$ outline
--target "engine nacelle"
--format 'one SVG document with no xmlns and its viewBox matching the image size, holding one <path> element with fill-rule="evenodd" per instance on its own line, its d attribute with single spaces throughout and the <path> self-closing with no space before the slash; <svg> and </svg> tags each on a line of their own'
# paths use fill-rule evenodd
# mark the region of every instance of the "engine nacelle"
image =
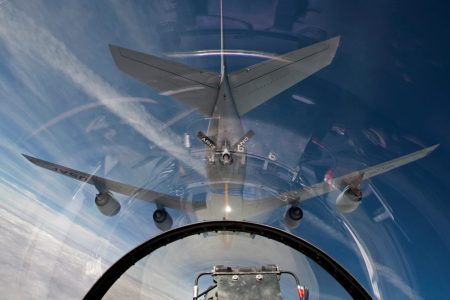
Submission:
<svg viewBox="0 0 450 300">
<path fill-rule="evenodd" d="M 114 198 L 111 192 L 107 191 L 97 194 L 95 198 L 95 203 L 97 207 L 102 214 L 106 216 L 113 216 L 117 214 L 120 210 L 121 207 L 119 202 Z"/>
<path fill-rule="evenodd" d="M 172 227 L 173 223 L 172 217 L 170 215 L 165 209 L 157 209 L 153 214 L 153 219 L 155 223 L 156 226 L 162 231 L 166 231 L 170 229 Z"/>
<path fill-rule="evenodd" d="M 357 209 L 361 202 L 362 198 L 362 192 L 358 189 L 353 188 L 353 189 L 348 186 L 339 194 L 339 195 L 336 199 L 336 206 L 341 212 L 348 213 L 353 211 Z"/>
<path fill-rule="evenodd" d="M 284 216 L 283 221 L 285 225 L 291 228 L 294 228 L 298 226 L 303 216 L 303 212 L 301 208 L 297 206 L 291 206 L 286 212 Z"/>
</svg>

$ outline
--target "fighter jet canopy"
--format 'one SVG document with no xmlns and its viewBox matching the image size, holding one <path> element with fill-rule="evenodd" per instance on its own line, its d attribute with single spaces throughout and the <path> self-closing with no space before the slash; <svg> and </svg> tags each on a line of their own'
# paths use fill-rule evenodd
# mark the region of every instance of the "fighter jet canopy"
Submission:
<svg viewBox="0 0 450 300">
<path fill-rule="evenodd" d="M 368 293 L 351 274 L 325 253 L 311 244 L 293 235 L 273 227 L 248 222 L 228 221 L 214 221 L 188 225 L 166 232 L 147 241 L 132 250 L 111 266 L 85 295 L 84 299 L 122 299 L 126 297 L 135 299 L 178 298 L 190 298 L 193 290 L 193 299 L 320 299 L 329 295 L 343 299 L 372 299 Z M 204 256 L 194 255 L 203 250 Z"/>
</svg>

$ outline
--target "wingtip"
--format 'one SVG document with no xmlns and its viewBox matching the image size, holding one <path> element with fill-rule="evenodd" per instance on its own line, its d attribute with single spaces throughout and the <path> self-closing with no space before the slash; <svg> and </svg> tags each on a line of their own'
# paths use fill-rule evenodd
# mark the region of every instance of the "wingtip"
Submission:
<svg viewBox="0 0 450 300">
<path fill-rule="evenodd" d="M 29 155 L 25 154 L 22 153 L 23 158 L 24 157 L 30 162 L 37 165 L 38 163 L 39 165 L 39 159 L 36 158 Z"/>
<path fill-rule="evenodd" d="M 339 35 L 334 37 L 333 37 L 329 39 L 330 42 L 335 45 L 338 46 L 340 42 L 341 36 Z"/>
<path fill-rule="evenodd" d="M 330 39 L 333 40 L 337 40 L 335 41 L 339 42 L 341 38 L 341 35 L 338 35 Z"/>
<path fill-rule="evenodd" d="M 118 50 L 119 48 L 119 47 L 113 44 L 108 44 L 108 47 L 111 53 L 114 54 L 114 52 Z"/>
<path fill-rule="evenodd" d="M 436 148 L 440 146 L 440 144 L 436 144 L 427 148 L 428 152 L 429 153 L 433 152 Z"/>
<path fill-rule="evenodd" d="M 116 45 L 112 44 L 108 44 L 109 49 L 111 54 L 113 57 L 114 58 L 115 58 L 120 55 L 122 47 L 120 47 Z"/>
<path fill-rule="evenodd" d="M 42 162 L 43 161 L 39 159 L 25 154 L 22 154 L 22 156 L 23 156 L 31 163 L 36 165 L 41 166 Z"/>
<path fill-rule="evenodd" d="M 339 35 L 329 39 L 329 46 L 332 50 L 332 57 L 334 57 L 338 48 L 340 44 L 340 40 L 341 36 Z"/>
<path fill-rule="evenodd" d="M 32 161 L 33 157 L 30 156 L 26 154 L 22 153 L 21 155 L 27 159 L 28 161 Z"/>
<path fill-rule="evenodd" d="M 122 63 L 121 62 L 121 47 L 111 44 L 107 45 L 109 46 L 110 53 L 117 67 L 121 70 Z"/>
</svg>

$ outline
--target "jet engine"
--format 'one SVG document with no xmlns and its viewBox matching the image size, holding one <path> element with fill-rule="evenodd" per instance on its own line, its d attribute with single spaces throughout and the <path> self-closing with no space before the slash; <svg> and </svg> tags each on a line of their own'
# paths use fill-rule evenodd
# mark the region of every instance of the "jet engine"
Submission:
<svg viewBox="0 0 450 300">
<path fill-rule="evenodd" d="M 291 206 L 286 212 L 284 216 L 283 221 L 287 227 L 294 228 L 298 226 L 303 216 L 303 212 L 301 208 L 297 206 Z"/>
<path fill-rule="evenodd" d="M 107 191 L 97 194 L 95 198 L 95 203 L 97 207 L 102 214 L 106 216 L 113 216 L 117 214 L 120 210 L 121 207 L 119 202 L 114 198 L 111 192 Z"/>
<path fill-rule="evenodd" d="M 336 206 L 341 212 L 348 213 L 353 211 L 357 209 L 361 202 L 362 198 L 362 192 L 357 188 L 351 188 L 350 186 L 346 186 L 344 190 L 340 193 L 336 199 Z"/>
<path fill-rule="evenodd" d="M 162 209 L 157 209 L 153 214 L 153 219 L 155 223 L 155 224 L 161 231 L 165 231 L 169 230 L 172 226 L 173 222 L 172 218 L 170 215 L 165 209 L 161 208 Z"/>
</svg>

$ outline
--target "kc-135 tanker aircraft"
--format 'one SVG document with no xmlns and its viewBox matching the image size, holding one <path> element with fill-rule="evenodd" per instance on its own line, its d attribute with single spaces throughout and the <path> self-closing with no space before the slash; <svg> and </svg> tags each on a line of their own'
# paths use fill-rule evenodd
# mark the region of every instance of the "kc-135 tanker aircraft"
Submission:
<svg viewBox="0 0 450 300">
<path fill-rule="evenodd" d="M 111 193 L 115 192 L 156 204 L 153 219 L 159 229 L 166 230 L 171 228 L 173 221 L 165 207 L 185 212 L 199 220 L 250 220 L 255 216 L 267 213 L 283 206 L 288 206 L 283 220 L 286 225 L 293 227 L 298 225 L 303 213 L 299 206 L 303 201 L 321 196 L 337 189 L 342 190 L 336 199 L 336 207 L 343 212 L 350 212 L 356 209 L 361 202 L 362 196 L 360 185 L 362 181 L 422 158 L 432 152 L 438 145 L 432 146 L 410 154 L 333 179 L 258 199 L 245 199 L 243 191 L 246 184 L 246 145 L 254 134 L 252 130 L 245 133 L 240 118 L 249 111 L 330 64 L 334 58 L 341 37 L 335 37 L 260 63 L 230 74 L 226 72 L 223 51 L 223 26 L 221 38 L 222 49 L 220 74 L 203 70 L 195 69 L 186 65 L 116 46 L 110 45 L 110 49 L 115 62 L 120 70 L 145 83 L 161 93 L 178 91 L 170 96 L 195 108 L 210 118 L 206 133 L 198 132 L 197 136 L 205 145 L 207 194 L 205 192 L 203 201 L 195 201 L 183 195 L 179 196 L 170 195 L 93 175 L 26 155 L 24 155 L 29 161 L 39 166 L 93 185 L 98 191 L 95 201 L 98 208 L 104 215 L 113 216 L 120 210 L 120 204 Z"/>
</svg>

